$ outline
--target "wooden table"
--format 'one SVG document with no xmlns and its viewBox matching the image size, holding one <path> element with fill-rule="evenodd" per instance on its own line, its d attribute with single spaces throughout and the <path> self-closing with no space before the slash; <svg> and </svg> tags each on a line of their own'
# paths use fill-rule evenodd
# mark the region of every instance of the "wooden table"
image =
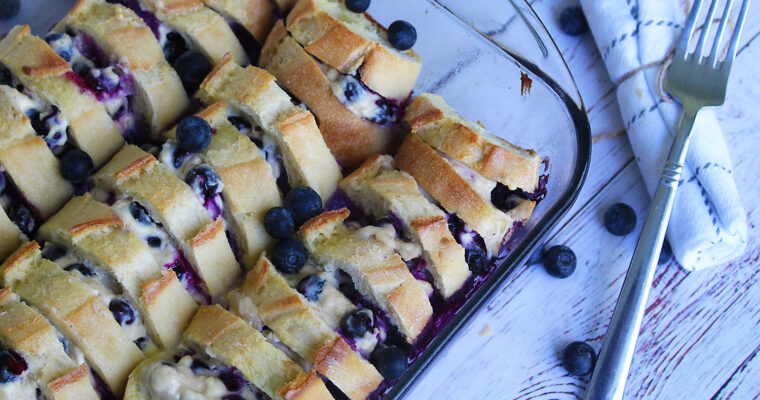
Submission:
<svg viewBox="0 0 760 400">
<path fill-rule="evenodd" d="M 551 278 L 540 265 L 522 267 L 506 282 L 441 355 L 409 395 L 409 399 L 582 399 L 588 379 L 570 376 L 561 365 L 560 352 L 572 341 L 583 340 L 600 350 L 649 201 L 623 127 L 613 88 L 590 34 L 575 39 L 560 32 L 555 19 L 561 10 L 574 2 L 565 0 L 535 0 L 534 7 L 554 36 L 573 73 L 589 113 L 594 140 L 591 169 L 584 188 L 573 209 L 549 237 L 548 244 L 567 244 L 578 254 L 578 269 L 566 280 Z M 760 78 L 760 2 L 755 1 L 749 9 L 749 18 L 729 86 L 727 102 L 718 113 L 734 162 L 735 178 L 748 216 L 749 242 L 746 253 L 734 262 L 691 274 L 673 262 L 658 267 L 626 391 L 626 398 L 667 399 L 760 399 L 760 257 L 760 239 L 756 227 L 760 222 Z M 606 232 L 601 221 L 606 206 L 622 201 L 634 207 L 640 219 L 637 231 L 623 239 Z"/>
</svg>

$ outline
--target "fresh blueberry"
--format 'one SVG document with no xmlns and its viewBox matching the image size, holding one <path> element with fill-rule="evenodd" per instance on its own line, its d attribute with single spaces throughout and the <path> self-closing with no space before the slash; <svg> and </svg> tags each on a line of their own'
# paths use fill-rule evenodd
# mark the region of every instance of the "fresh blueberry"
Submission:
<svg viewBox="0 0 760 400">
<path fill-rule="evenodd" d="M 162 241 L 159 237 L 153 236 L 151 236 L 146 239 L 148 245 L 153 248 L 157 248 L 161 246 L 162 242 Z"/>
<path fill-rule="evenodd" d="M 465 251 L 465 259 L 471 272 L 477 275 L 481 275 L 487 272 L 488 259 L 486 253 L 482 250 L 478 248 L 470 248 Z"/>
<path fill-rule="evenodd" d="M 521 199 L 515 195 L 513 191 L 506 186 L 498 182 L 496 186 L 491 192 L 491 201 L 494 206 L 498 209 L 505 212 L 510 210 L 516 207 Z"/>
<path fill-rule="evenodd" d="M 366 12 L 370 5 L 370 0 L 346 0 L 345 3 L 346 7 L 351 11 L 355 13 L 361 13 Z"/>
<path fill-rule="evenodd" d="M 0 173 L 0 194 L 1 196 L 4 192 L 7 184 L 6 181 L 5 175 L 1 172 Z"/>
<path fill-rule="evenodd" d="M 26 362 L 21 357 L 10 351 L 2 351 L 0 354 L 0 384 L 8 383 L 16 380 L 27 368 Z"/>
<path fill-rule="evenodd" d="M 86 277 L 90 277 L 95 275 L 94 274 L 91 269 L 85 266 L 84 264 L 80 263 L 76 263 L 68 266 L 63 269 L 70 272 L 73 271 L 77 271 L 82 275 Z"/>
<path fill-rule="evenodd" d="M 238 374 L 233 370 L 229 370 L 224 372 L 219 375 L 219 378 L 230 392 L 236 392 L 240 391 L 244 387 L 245 383 L 244 379 Z"/>
<path fill-rule="evenodd" d="M 408 366 L 407 356 L 405 352 L 396 346 L 392 346 L 378 345 L 370 356 L 370 362 L 374 365 L 384 378 L 391 380 L 397 380 L 404 373 Z"/>
<path fill-rule="evenodd" d="M 30 237 L 37 227 L 37 221 L 35 217 L 29 208 L 23 205 L 18 205 L 12 209 L 9 216 L 12 221 L 17 225 L 22 232 Z"/>
<path fill-rule="evenodd" d="M 351 80 L 347 80 L 344 85 L 343 91 L 345 97 L 348 102 L 353 102 L 357 100 L 359 95 L 359 88 L 357 83 Z"/>
<path fill-rule="evenodd" d="M 61 173 L 62 177 L 73 184 L 81 184 L 87 181 L 91 175 L 94 167 L 92 159 L 87 153 L 79 149 L 74 149 L 69 151 L 61 157 Z"/>
<path fill-rule="evenodd" d="M 146 225 L 150 225 L 154 223 L 147 209 L 143 207 L 140 203 L 134 201 L 130 204 L 129 209 L 130 213 L 135 220 L 140 223 Z"/>
<path fill-rule="evenodd" d="M 209 198 L 219 192 L 220 182 L 218 176 L 211 166 L 205 164 L 201 164 L 192 168 L 189 172 L 186 178 L 186 182 L 192 187 L 204 195 L 204 197 Z"/>
<path fill-rule="evenodd" d="M 55 261 L 65 256 L 68 252 L 65 248 L 57 244 L 49 243 L 43 248 L 41 252 L 41 256 L 46 259 L 53 261 Z"/>
<path fill-rule="evenodd" d="M 181 35 L 176 32 L 169 32 L 166 36 L 166 40 L 163 49 L 166 59 L 170 64 L 174 64 L 177 59 L 187 50 L 187 45 L 184 39 Z"/>
<path fill-rule="evenodd" d="M 292 189 L 285 197 L 285 207 L 290 211 L 297 226 L 301 225 L 308 220 L 318 215 L 322 212 L 322 200 L 317 192 L 307 186 L 303 186 Z"/>
<path fill-rule="evenodd" d="M 211 142 L 212 133 L 209 123 L 203 118 L 196 116 L 191 116 L 182 119 L 177 128 L 176 132 L 176 136 L 179 148 L 189 152 L 199 152 L 205 150 Z"/>
<path fill-rule="evenodd" d="M 577 376 L 584 376 L 590 374 L 593 370 L 596 360 L 596 355 L 593 348 L 585 342 L 578 341 L 572 343 L 566 347 L 563 353 L 562 360 L 563 365 L 570 374 Z"/>
<path fill-rule="evenodd" d="M 575 271 L 577 260 L 575 254 L 569 247 L 562 245 L 558 245 L 552 247 L 545 251 L 544 256 L 544 267 L 550 275 L 560 278 L 567 278 Z"/>
<path fill-rule="evenodd" d="M 634 231 L 637 221 L 636 213 L 631 207 L 623 203 L 616 203 L 609 207 L 604 214 L 604 224 L 607 230 L 611 233 L 618 236 L 624 236 Z"/>
<path fill-rule="evenodd" d="M 0 19 L 3 20 L 9 19 L 15 17 L 19 12 L 21 4 L 20 0 L 0 0 Z"/>
<path fill-rule="evenodd" d="M 184 163 L 187 159 L 189 155 L 190 154 L 186 151 L 177 148 L 174 153 L 172 161 L 172 164 L 175 169 L 179 169 Z"/>
<path fill-rule="evenodd" d="M 109 309 L 112 313 L 116 321 L 121 325 L 132 325 L 135 321 L 135 316 L 134 311 L 130 305 L 123 300 L 119 299 L 113 299 L 109 305 Z"/>
<path fill-rule="evenodd" d="M 672 257 L 673 256 L 672 249 L 667 240 L 666 239 L 663 243 L 660 253 L 658 261 L 658 265 L 661 265 L 667 263 Z"/>
<path fill-rule="evenodd" d="M 70 45 L 71 43 L 70 39 L 67 39 L 63 33 L 57 32 L 48 32 L 45 37 L 45 41 L 50 44 L 53 49 L 58 53 L 60 57 L 64 59 L 65 61 L 70 62 L 72 57 L 72 49 Z"/>
<path fill-rule="evenodd" d="M 299 272 L 307 260 L 307 251 L 301 242 L 290 238 L 279 241 L 272 250 L 272 262 L 278 270 L 284 273 L 293 274 Z"/>
<path fill-rule="evenodd" d="M 363 336 L 372 330 L 374 325 L 374 320 L 372 311 L 365 308 L 360 308 L 347 313 L 343 316 L 340 322 L 340 328 L 343 335 L 350 338 L 358 338 Z"/>
<path fill-rule="evenodd" d="M 559 21 L 560 29 L 565 33 L 571 36 L 578 36 L 587 32 L 589 28 L 584 14 L 581 8 L 582 7 L 573 6 L 565 8 L 560 14 Z"/>
<path fill-rule="evenodd" d="M 312 301 L 318 301 L 323 289 L 326 280 L 317 274 L 312 274 L 303 278 L 297 285 L 297 290 L 308 299 Z"/>
<path fill-rule="evenodd" d="M 412 48 L 416 42 L 417 38 L 417 32 L 413 25 L 408 22 L 401 20 L 399 20 L 394 22 L 388 27 L 387 34 L 390 44 L 396 49 L 402 51 Z"/>
<path fill-rule="evenodd" d="M 174 67 L 183 83 L 185 88 L 188 93 L 192 94 L 196 92 L 202 82 L 213 67 L 206 56 L 196 51 L 188 50 L 177 58 L 174 64 Z"/>
<path fill-rule="evenodd" d="M 532 253 L 528 260 L 526 264 L 528 265 L 532 265 L 536 264 L 541 263 L 545 255 L 545 247 L 546 246 L 542 245 Z"/>
<path fill-rule="evenodd" d="M 295 231 L 295 226 L 291 212 L 284 208 L 280 207 L 274 207 L 267 211 L 264 218 L 264 226 L 268 234 L 273 237 L 279 239 L 283 239 L 291 236 Z"/>
</svg>

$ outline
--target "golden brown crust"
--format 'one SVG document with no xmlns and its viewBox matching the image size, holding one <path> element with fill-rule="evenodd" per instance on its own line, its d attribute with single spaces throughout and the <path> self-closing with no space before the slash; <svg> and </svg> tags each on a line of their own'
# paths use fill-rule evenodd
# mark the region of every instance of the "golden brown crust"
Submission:
<svg viewBox="0 0 760 400">
<path fill-rule="evenodd" d="M 373 366 L 354 352 L 342 337 L 336 336 L 332 342 L 325 342 L 318 350 L 313 363 L 315 369 L 335 383 L 350 399 L 365 399 L 378 388 L 383 378 Z"/>
<path fill-rule="evenodd" d="M 300 229 L 305 235 L 310 236 L 322 234 L 329 234 L 330 230 L 338 224 L 346 220 L 350 214 L 349 209 L 344 207 L 339 209 L 325 212 L 309 220 L 302 225 Z"/>
<path fill-rule="evenodd" d="M 54 400 L 98 400 L 99 396 L 92 387 L 91 380 L 86 364 L 82 364 L 69 373 L 58 378 L 47 385 L 47 389 L 52 395 Z"/>
<path fill-rule="evenodd" d="M 308 373 L 300 373 L 294 380 L 283 386 L 278 390 L 278 394 L 285 400 L 329 400 L 333 398 L 322 381 L 313 369 Z"/>
<path fill-rule="evenodd" d="M 275 19 L 275 8 L 271 1 L 267 0 L 203 0 L 206 4 L 226 18 L 232 20 L 241 25 L 260 43 L 263 43 Z M 254 62 L 257 60 L 250 60 Z"/>
</svg>

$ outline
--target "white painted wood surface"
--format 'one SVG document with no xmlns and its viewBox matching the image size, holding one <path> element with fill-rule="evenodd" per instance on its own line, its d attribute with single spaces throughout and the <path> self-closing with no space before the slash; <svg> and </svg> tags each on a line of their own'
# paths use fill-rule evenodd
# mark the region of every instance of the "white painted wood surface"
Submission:
<svg viewBox="0 0 760 400">
<path fill-rule="evenodd" d="M 585 340 L 599 351 L 649 202 L 623 128 L 612 86 L 590 35 L 574 38 L 561 34 L 555 19 L 565 6 L 578 4 L 567 0 L 534 0 L 534 7 L 553 35 L 570 66 L 587 107 L 595 141 L 590 173 L 578 202 L 549 238 L 548 244 L 565 244 L 573 248 L 579 259 L 576 273 L 564 281 L 548 276 L 540 265 L 522 267 L 507 281 L 442 354 L 410 393 L 409 399 L 583 399 L 587 380 L 570 376 L 560 364 L 561 349 L 574 340 Z M 690 274 L 673 262 L 658 268 L 626 392 L 626 399 L 760 399 L 760 243 L 756 227 L 760 222 L 760 159 L 757 155 L 760 141 L 760 3 L 752 3 L 741 49 L 731 77 L 727 102 L 718 113 L 734 160 L 735 176 L 749 220 L 749 245 L 743 257 L 729 264 Z M 605 231 L 600 219 L 607 206 L 620 201 L 630 204 L 640 217 L 637 231 L 623 239 Z"/>
</svg>

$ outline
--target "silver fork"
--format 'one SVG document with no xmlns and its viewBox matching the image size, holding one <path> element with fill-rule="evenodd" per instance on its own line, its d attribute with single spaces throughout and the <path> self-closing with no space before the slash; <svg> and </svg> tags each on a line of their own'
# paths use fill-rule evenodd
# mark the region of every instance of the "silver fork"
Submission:
<svg viewBox="0 0 760 400">
<path fill-rule="evenodd" d="M 627 378 L 653 278 L 682 171 L 692 130 L 697 114 L 701 108 L 719 106 L 724 103 L 729 73 L 736 54 L 740 35 L 750 1 L 744 0 L 737 21 L 725 59 L 721 62 L 721 43 L 734 0 L 727 0 L 721 21 L 709 54 L 703 56 L 703 51 L 716 9 L 720 0 L 713 0 L 694 52 L 688 51 L 703 1 L 695 0 L 671 65 L 666 74 L 664 84 L 665 89 L 683 105 L 683 112 L 677 133 L 666 162 L 646 220 L 636 247 L 607 333 L 585 396 L 585 400 L 597 400 L 622 399 Z"/>
</svg>

